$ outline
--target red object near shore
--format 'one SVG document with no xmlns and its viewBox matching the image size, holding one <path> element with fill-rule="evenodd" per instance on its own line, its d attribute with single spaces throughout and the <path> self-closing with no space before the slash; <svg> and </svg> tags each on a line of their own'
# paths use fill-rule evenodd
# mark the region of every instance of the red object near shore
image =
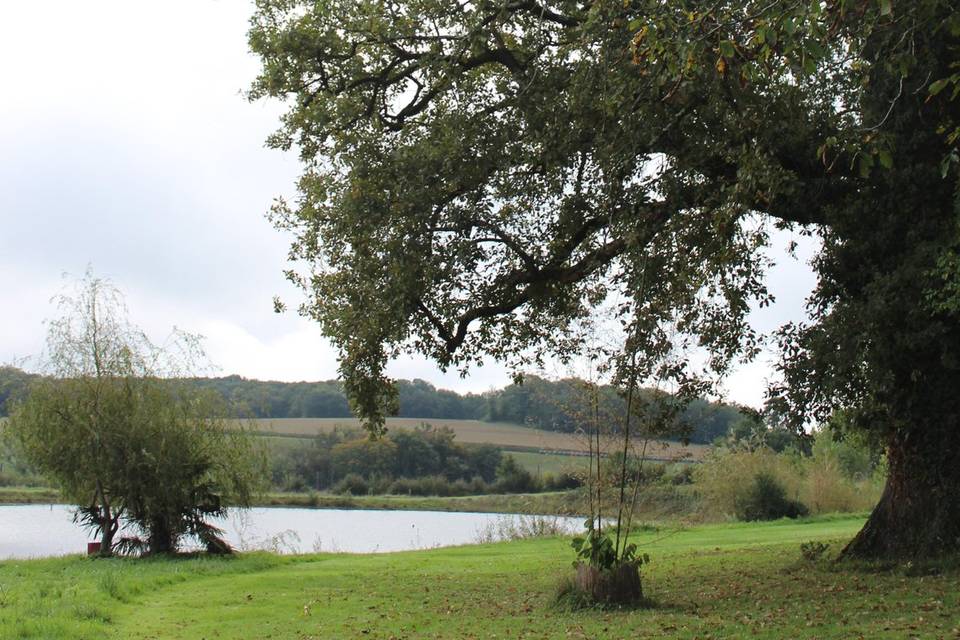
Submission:
<svg viewBox="0 0 960 640">
<path fill-rule="evenodd" d="M 101 547 L 101 542 L 87 542 L 87 555 L 94 555 L 99 554 Z"/>
</svg>

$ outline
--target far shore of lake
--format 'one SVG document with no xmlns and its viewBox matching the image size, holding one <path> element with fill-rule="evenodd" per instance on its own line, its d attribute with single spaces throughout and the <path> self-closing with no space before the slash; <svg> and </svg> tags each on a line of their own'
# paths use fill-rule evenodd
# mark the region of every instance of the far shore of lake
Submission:
<svg viewBox="0 0 960 640">
<path fill-rule="evenodd" d="M 504 494 L 451 497 L 386 495 L 380 496 L 355 496 L 313 492 L 307 493 L 266 493 L 254 501 L 253 507 L 292 507 L 326 509 L 405 510 L 489 513 L 520 513 L 542 515 L 583 515 L 583 506 L 577 491 L 528 494 Z M 23 504 L 60 504 L 65 502 L 57 489 L 37 487 L 0 487 L 0 505 Z"/>
</svg>

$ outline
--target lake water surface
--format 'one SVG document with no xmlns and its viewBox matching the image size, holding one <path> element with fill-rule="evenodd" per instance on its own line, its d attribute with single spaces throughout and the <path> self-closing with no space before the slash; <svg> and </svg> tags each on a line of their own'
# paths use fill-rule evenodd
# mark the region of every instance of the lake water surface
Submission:
<svg viewBox="0 0 960 640">
<path fill-rule="evenodd" d="M 526 516 L 459 512 L 344 510 L 285 508 L 257 508 L 244 511 L 232 511 L 226 519 L 216 523 L 226 530 L 227 541 L 240 550 L 267 549 L 283 553 L 338 552 L 372 553 L 429 548 L 474 543 L 522 521 Z M 61 505 L 0 505 L 0 559 L 41 557 L 83 553 L 92 536 L 72 522 L 72 507 Z M 571 531 L 581 524 L 581 518 L 557 518 L 556 523 Z"/>
</svg>

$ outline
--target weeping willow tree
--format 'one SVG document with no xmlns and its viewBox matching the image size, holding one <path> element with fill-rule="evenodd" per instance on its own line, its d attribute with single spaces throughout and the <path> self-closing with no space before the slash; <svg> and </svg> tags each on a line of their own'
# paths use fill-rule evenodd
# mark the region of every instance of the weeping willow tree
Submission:
<svg viewBox="0 0 960 640">
<path fill-rule="evenodd" d="M 99 535 L 102 556 L 118 551 L 174 552 L 185 537 L 194 537 L 212 551 L 223 552 L 230 550 L 210 519 L 225 516 L 227 506 L 248 506 L 264 474 L 262 454 L 242 429 L 228 429 L 223 404 L 215 394 L 199 392 L 178 381 L 200 354 L 196 337 L 176 332 L 162 348 L 154 345 L 128 319 L 122 294 L 109 282 L 89 273 L 69 291 L 55 298 L 61 315 L 48 323 L 47 349 L 40 363 L 44 375 L 34 378 L 25 397 L 14 405 L 4 432 L 37 470 L 59 486 L 65 498 L 77 505 L 76 520 Z"/>
<path fill-rule="evenodd" d="M 787 228 L 819 237 L 822 247 L 813 264 L 820 281 L 810 300 L 811 320 L 781 329 L 781 381 L 771 389 L 771 403 L 797 427 L 825 421 L 837 407 L 886 448 L 890 468 L 886 493 L 847 554 L 870 557 L 935 555 L 960 548 L 960 434 L 960 260 L 957 255 L 958 20 L 953 3 L 942 0 L 685 1 L 635 0 L 394 0 L 259 0 L 248 37 L 263 66 L 250 95 L 283 99 L 289 107 L 271 145 L 299 151 L 304 166 L 296 201 L 276 203 L 274 221 L 293 236 L 289 277 L 306 293 L 299 312 L 316 319 L 340 350 L 340 368 L 353 407 L 377 433 L 396 400 L 384 366 L 400 352 L 420 352 L 446 368 L 468 368 L 491 356 L 518 368 L 548 356 L 563 358 L 580 350 L 579 322 L 603 305 L 613 306 L 630 340 L 638 379 L 657 378 L 681 390 L 700 391 L 738 359 L 755 356 L 759 338 L 745 320 L 751 306 L 773 303 L 763 281 L 771 229 Z M 677 354 L 690 347 L 709 353 L 707 375 Z"/>
</svg>

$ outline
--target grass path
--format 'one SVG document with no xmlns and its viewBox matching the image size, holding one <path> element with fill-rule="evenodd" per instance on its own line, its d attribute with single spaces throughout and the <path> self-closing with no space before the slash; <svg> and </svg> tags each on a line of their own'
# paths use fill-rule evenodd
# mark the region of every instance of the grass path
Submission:
<svg viewBox="0 0 960 640">
<path fill-rule="evenodd" d="M 860 527 L 862 518 L 846 517 L 808 521 L 704 526 L 677 532 L 665 530 L 640 536 L 653 561 L 645 573 L 645 591 L 657 604 L 651 610 L 558 612 L 548 604 L 559 577 L 568 571 L 572 553 L 564 539 L 549 539 L 379 555 L 324 555 L 289 558 L 258 554 L 232 559 L 93 561 L 76 558 L 0 564 L 0 638 L 81 638 L 182 639 L 477 638 L 960 638 L 960 590 L 957 573 L 910 578 L 901 572 L 873 573 L 800 560 L 799 542 L 816 539 L 833 541 L 834 550 Z"/>
</svg>

